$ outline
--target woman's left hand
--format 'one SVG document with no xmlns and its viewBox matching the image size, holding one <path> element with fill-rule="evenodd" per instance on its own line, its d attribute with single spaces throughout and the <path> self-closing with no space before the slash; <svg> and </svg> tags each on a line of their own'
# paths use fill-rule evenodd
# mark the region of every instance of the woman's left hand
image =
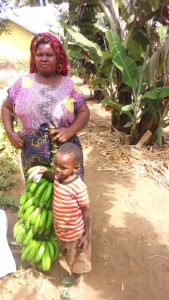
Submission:
<svg viewBox="0 0 169 300">
<path fill-rule="evenodd" d="M 74 135 L 73 134 L 69 128 L 70 127 L 66 128 L 68 127 L 59 127 L 61 128 L 51 130 L 49 134 L 51 137 L 52 135 L 52 142 L 57 141 L 61 142 L 59 143 L 63 143 L 65 142 L 70 138 Z"/>
</svg>

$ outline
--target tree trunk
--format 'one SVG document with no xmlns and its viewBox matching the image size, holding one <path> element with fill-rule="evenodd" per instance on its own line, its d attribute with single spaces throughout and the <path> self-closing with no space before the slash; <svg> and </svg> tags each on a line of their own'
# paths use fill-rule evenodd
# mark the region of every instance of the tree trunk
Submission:
<svg viewBox="0 0 169 300">
<path fill-rule="evenodd" d="M 130 127 L 125 128 L 123 127 L 126 123 L 130 121 L 130 117 L 123 113 L 121 113 L 115 109 L 112 109 L 112 123 L 113 127 L 122 132 L 129 134 L 131 133 Z M 131 97 L 131 93 L 126 91 L 125 90 L 126 85 L 123 82 L 119 85 L 118 90 L 118 95 L 119 103 L 123 105 L 127 105 L 131 104 L 132 100 Z"/>
</svg>

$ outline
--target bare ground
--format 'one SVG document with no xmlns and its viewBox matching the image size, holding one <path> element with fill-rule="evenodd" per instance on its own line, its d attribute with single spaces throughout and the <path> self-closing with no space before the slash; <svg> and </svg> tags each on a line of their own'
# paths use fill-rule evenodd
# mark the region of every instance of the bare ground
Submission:
<svg viewBox="0 0 169 300">
<path fill-rule="evenodd" d="M 142 150 L 138 154 L 133 164 L 132 161 L 132 151 L 124 152 L 124 147 L 118 147 L 119 138 L 116 134 L 116 142 L 109 137 L 110 117 L 109 113 L 104 111 L 98 103 L 89 102 L 91 113 L 91 119 L 89 124 L 80 134 L 84 149 L 85 163 L 85 180 L 89 191 L 92 220 L 92 271 L 84 277 L 84 293 L 77 298 L 81 300 L 165 300 L 169 300 L 169 197 L 169 193 L 157 173 L 156 180 L 143 171 L 150 156 L 154 156 L 153 152 L 144 153 L 144 163 L 140 165 Z M 61 291 L 60 282 L 63 272 L 57 260 L 50 270 L 47 274 L 41 273 L 34 269 L 27 268 L 21 261 L 19 246 L 15 246 L 12 231 L 18 216 L 7 209 L 8 225 L 8 236 L 9 244 L 17 264 L 18 271 L 14 274 L 9 275 L 0 280 L 0 300 L 59 300 Z M 18 199 L 20 194 L 24 189 L 23 178 L 21 182 L 9 192 Z M 15 177 L 21 178 L 20 170 Z M 164 150 L 167 156 L 166 146 Z"/>
</svg>

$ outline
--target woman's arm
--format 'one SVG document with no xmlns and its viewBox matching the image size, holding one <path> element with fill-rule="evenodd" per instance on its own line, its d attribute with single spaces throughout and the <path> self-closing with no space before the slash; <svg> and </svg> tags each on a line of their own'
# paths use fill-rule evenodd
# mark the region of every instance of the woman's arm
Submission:
<svg viewBox="0 0 169 300">
<path fill-rule="evenodd" d="M 20 137 L 18 133 L 14 131 L 13 122 L 14 121 L 13 114 L 13 108 L 12 104 L 8 98 L 5 98 L 7 99 L 3 102 L 1 114 L 2 115 L 2 119 L 5 131 L 6 131 L 8 138 L 12 145 L 16 148 L 22 148 L 24 143 L 22 139 Z"/>
<path fill-rule="evenodd" d="M 77 113 L 74 122 L 68 127 L 61 127 L 57 129 L 52 130 L 49 135 L 53 135 L 52 140 L 52 141 L 56 141 L 57 140 L 62 143 L 63 143 L 77 133 L 82 129 L 83 129 L 88 122 L 90 117 L 90 112 L 88 107 L 86 103 L 84 103 L 80 108 Z"/>
</svg>

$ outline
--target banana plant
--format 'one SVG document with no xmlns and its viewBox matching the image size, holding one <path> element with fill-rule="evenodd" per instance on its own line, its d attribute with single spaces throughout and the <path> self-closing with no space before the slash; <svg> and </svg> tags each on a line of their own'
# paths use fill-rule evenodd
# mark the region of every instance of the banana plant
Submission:
<svg viewBox="0 0 169 300">
<path fill-rule="evenodd" d="M 80 47 L 86 51 L 91 59 L 97 63 L 100 63 L 102 60 L 103 54 L 101 49 L 99 45 L 96 43 L 90 41 L 86 38 L 80 33 L 78 32 L 70 26 L 65 23 L 61 21 L 60 20 L 60 25 L 65 28 Z"/>
<path fill-rule="evenodd" d="M 147 63 L 148 55 L 148 48 L 145 57 L 144 62 L 141 68 L 138 67 L 135 61 L 130 58 L 127 54 L 126 49 L 117 34 L 111 29 L 106 35 L 109 43 L 109 47 L 111 52 L 112 60 L 113 63 L 121 72 L 123 82 L 128 86 L 132 94 L 132 104 L 123 106 L 118 104 L 118 107 L 121 111 L 121 113 L 125 113 L 130 117 L 130 121 L 124 127 L 131 127 L 132 139 L 134 141 L 136 140 L 138 123 L 143 113 L 142 106 L 143 99 L 149 99 L 157 102 L 161 102 L 165 98 L 169 96 L 169 86 L 164 86 L 158 87 L 155 85 L 150 87 L 145 80 L 145 75 L 144 73 L 146 69 L 148 62 Z M 108 104 L 110 106 L 114 107 L 114 101 L 109 101 L 103 100 L 104 104 Z M 160 115 L 160 120 L 158 128 L 159 133 L 162 123 L 162 115 Z M 159 140 L 161 144 L 161 136 Z M 116 99 L 117 104 L 119 99 Z M 165 113 L 166 115 L 166 110 L 168 107 L 166 107 Z"/>
</svg>

